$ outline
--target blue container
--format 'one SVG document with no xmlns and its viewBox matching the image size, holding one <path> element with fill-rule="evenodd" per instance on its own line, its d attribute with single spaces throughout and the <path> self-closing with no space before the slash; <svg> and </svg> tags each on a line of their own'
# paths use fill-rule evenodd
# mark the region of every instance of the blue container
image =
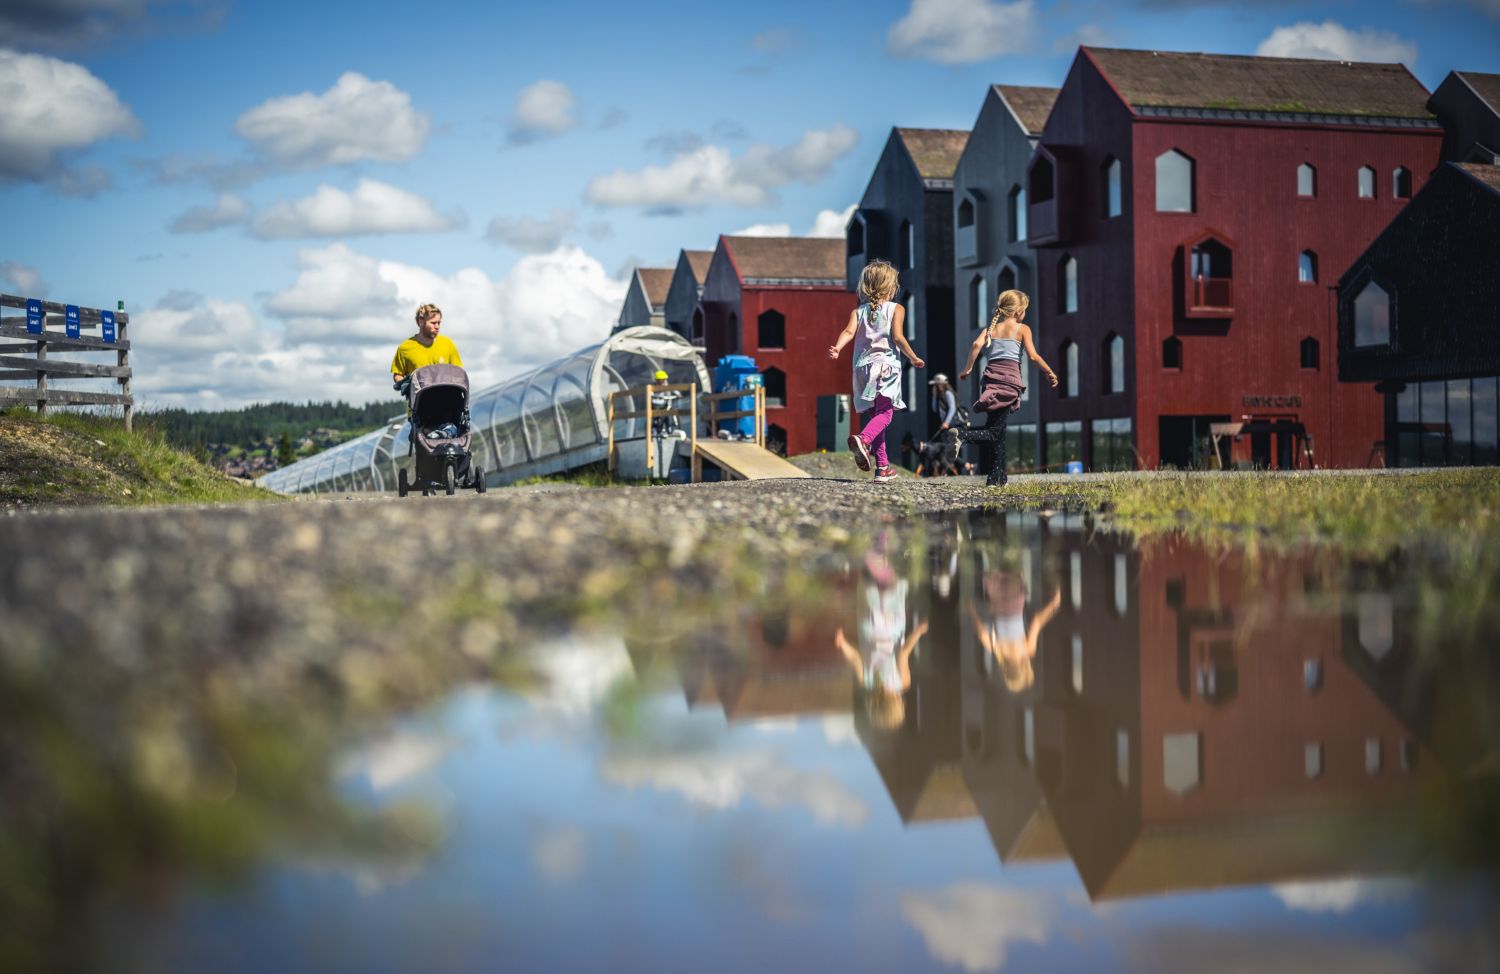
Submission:
<svg viewBox="0 0 1500 974">
<path fill-rule="evenodd" d="M 725 392 L 741 390 L 752 390 L 761 386 L 763 380 L 752 357 L 741 355 L 723 356 L 714 368 L 714 392 Z M 743 437 L 753 437 L 755 432 L 754 417 L 747 416 L 722 424 L 720 428 L 729 430 Z M 750 411 L 754 409 L 754 397 L 748 396 L 718 403 L 715 412 Z"/>
<path fill-rule="evenodd" d="M 1066 461 L 1065 468 L 1065 473 L 1070 474 L 1083 474 L 1083 464 L 1079 460 Z"/>
</svg>

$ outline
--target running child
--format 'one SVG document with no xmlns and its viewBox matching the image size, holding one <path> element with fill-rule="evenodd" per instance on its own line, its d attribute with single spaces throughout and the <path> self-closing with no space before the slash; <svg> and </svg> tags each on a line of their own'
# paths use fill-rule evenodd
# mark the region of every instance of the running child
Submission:
<svg viewBox="0 0 1500 974">
<path fill-rule="evenodd" d="M 985 353 L 986 365 L 982 376 L 981 393 L 972 410 L 988 414 L 984 429 L 964 428 L 956 430 L 960 442 L 988 441 L 993 444 L 991 468 L 986 481 L 987 486 L 1003 485 L 1007 482 L 1005 436 L 1009 414 L 1019 408 L 1021 395 L 1026 389 L 1019 370 L 1022 351 L 1040 367 L 1053 388 L 1059 384 L 1057 375 L 1035 350 L 1031 329 L 1021 322 L 1029 306 L 1029 297 L 1019 290 L 1007 290 L 999 295 L 989 324 L 973 342 L 965 367 L 958 377 L 962 380 L 969 376 L 979 355 Z"/>
<path fill-rule="evenodd" d="M 830 359 L 837 359 L 846 345 L 853 341 L 853 391 L 856 410 L 860 413 L 861 431 L 849 437 L 848 445 L 860 470 L 870 470 L 872 453 L 875 465 L 875 482 L 894 480 L 895 474 L 889 463 L 884 435 L 896 409 L 905 408 L 902 392 L 902 366 L 897 350 L 916 368 L 924 368 L 925 362 L 915 354 L 903 334 L 905 309 L 893 302 L 898 286 L 897 271 L 885 260 L 873 260 L 863 269 L 859 285 L 860 306 L 851 313 L 848 323 L 829 350 Z"/>
</svg>

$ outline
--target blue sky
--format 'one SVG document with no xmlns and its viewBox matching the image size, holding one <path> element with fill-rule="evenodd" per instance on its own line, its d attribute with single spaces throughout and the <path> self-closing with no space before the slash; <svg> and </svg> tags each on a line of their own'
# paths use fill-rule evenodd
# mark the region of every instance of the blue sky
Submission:
<svg viewBox="0 0 1500 974">
<path fill-rule="evenodd" d="M 16 228 L 0 245 L 0 290 L 99 307 L 122 298 L 132 312 L 138 392 L 146 405 L 228 406 L 266 398 L 390 398 L 383 370 L 420 301 L 437 300 L 480 386 L 603 337 L 617 311 L 631 264 L 670 265 L 679 247 L 710 248 L 717 234 L 745 229 L 836 232 L 864 185 L 891 125 L 968 128 L 989 82 L 1060 85 L 1078 44 L 1403 61 L 1431 89 L 1453 68 L 1500 72 L 1500 0 L 1387 0 L 1302 4 L 1282 3 L 900 0 L 858 3 L 546 5 L 364 2 L 355 15 L 341 5 L 238 0 L 0 0 L 0 103 L 0 199 Z"/>
</svg>

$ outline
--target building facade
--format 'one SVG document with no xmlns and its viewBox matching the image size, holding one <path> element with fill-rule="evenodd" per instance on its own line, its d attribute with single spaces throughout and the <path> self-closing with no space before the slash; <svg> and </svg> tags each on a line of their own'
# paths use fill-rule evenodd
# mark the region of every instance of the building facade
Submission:
<svg viewBox="0 0 1500 974">
<path fill-rule="evenodd" d="M 1500 75 L 1453 71 L 1449 74 L 1432 95 L 1428 106 L 1444 126 L 1443 159 L 1447 161 L 1500 164 Z"/>
<path fill-rule="evenodd" d="M 1500 463 L 1500 444 L 1497 440 L 1497 379 L 1500 369 L 1500 166 L 1468 163 L 1444 163 L 1411 202 L 1348 269 L 1338 284 L 1338 372 L 1340 380 L 1371 388 L 1384 397 L 1384 434 L 1381 444 L 1386 465 L 1406 467 Z"/>
<path fill-rule="evenodd" d="M 1060 375 L 1059 388 L 1042 390 L 1044 467 L 1054 470 L 1073 459 L 1094 470 L 1138 466 L 1213 467 L 1237 456 L 1260 467 L 1364 467 L 1382 433 L 1382 400 L 1373 390 L 1337 383 L 1331 361 L 1336 326 L 1329 283 L 1396 215 L 1438 162 L 1443 132 L 1427 107 L 1428 92 L 1403 66 L 1087 48 L 1080 48 L 1027 171 L 1028 234 L 1036 249 L 1038 313 L 1046 343 L 1039 350 Z"/>
<path fill-rule="evenodd" d="M 817 446 L 818 398 L 851 394 L 852 373 L 849 353 L 835 361 L 826 355 L 857 302 L 844 286 L 844 243 L 837 239 L 721 236 L 706 274 L 700 307 L 704 323 L 704 346 L 710 373 L 724 355 L 739 354 L 753 357 L 762 374 L 766 401 L 767 447 L 789 456 L 813 451 Z"/>
<path fill-rule="evenodd" d="M 906 334 L 915 351 L 926 360 L 924 369 L 906 369 L 906 409 L 898 412 L 889 429 L 887 440 L 895 445 L 908 435 L 923 441 L 938 424 L 929 407 L 927 383 L 931 376 L 942 371 L 952 377 L 955 371 L 954 343 L 953 244 L 953 174 L 969 133 L 955 130 L 894 128 L 889 137 L 862 198 L 847 227 L 845 280 L 848 291 L 856 291 L 862 269 L 872 259 L 886 259 L 899 271 L 902 289 L 897 299 L 906 308 Z"/>
<path fill-rule="evenodd" d="M 665 304 L 674 269 L 637 267 L 632 273 L 615 331 L 638 326 L 665 327 Z"/>
<path fill-rule="evenodd" d="M 1035 262 L 1027 241 L 1025 185 L 1026 169 L 1059 89 L 1002 85 L 991 85 L 953 174 L 955 319 L 953 360 L 960 369 L 979 330 L 986 326 L 998 295 L 1006 290 L 1017 289 L 1036 295 Z M 1039 396 L 1034 388 L 1029 361 L 1021 363 L 1027 386 L 1020 408 L 1011 416 L 1008 427 L 1007 460 L 1011 471 L 1035 470 L 1040 453 Z M 954 382 L 960 400 L 971 403 L 978 397 L 983 365 L 978 365 L 967 383 Z M 1034 313 L 1028 317 L 1038 343 L 1045 339 Z M 988 456 L 980 457 L 980 469 L 988 469 Z"/>
<path fill-rule="evenodd" d="M 714 251 L 682 250 L 672 273 L 664 306 L 664 319 L 667 327 L 697 345 L 702 346 L 704 339 L 703 318 L 700 308 L 704 282 Z"/>
</svg>

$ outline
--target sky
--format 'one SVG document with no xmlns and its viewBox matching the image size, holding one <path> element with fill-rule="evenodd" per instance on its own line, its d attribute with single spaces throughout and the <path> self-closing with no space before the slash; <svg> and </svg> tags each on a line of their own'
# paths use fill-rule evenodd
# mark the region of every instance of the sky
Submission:
<svg viewBox="0 0 1500 974">
<path fill-rule="evenodd" d="M 1079 45 L 1403 62 L 1431 90 L 1453 69 L 1500 73 L 1500 0 L 1344 0 L 1322 3 L 1149 0 L 895 0 L 737 5 L 667 2 L 618 5 L 366 0 L 358 6 L 274 0 L 0 0 L 0 204 L 10 219 L 0 243 L 0 292 L 130 312 L 137 407 L 227 408 L 264 400 L 391 400 L 388 362 L 422 302 L 436 302 L 478 389 L 602 339 L 617 317 L 632 266 L 673 266 L 679 249 L 711 249 L 722 232 L 840 236 L 892 126 L 969 128 L 991 83 L 1061 85 Z"/>
</svg>

